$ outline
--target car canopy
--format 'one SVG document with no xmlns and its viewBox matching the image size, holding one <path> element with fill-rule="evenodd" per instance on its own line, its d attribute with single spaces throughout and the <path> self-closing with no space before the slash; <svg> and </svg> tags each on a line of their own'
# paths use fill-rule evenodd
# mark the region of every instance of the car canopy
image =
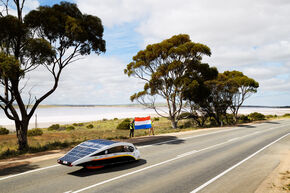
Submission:
<svg viewBox="0 0 290 193">
<path fill-rule="evenodd" d="M 98 151 L 102 149 L 107 146 L 109 146 L 118 142 L 106 140 L 100 139 L 98 140 L 89 140 L 82 143 L 78 145 L 70 151 L 64 156 L 59 160 L 70 162 L 71 163 L 88 155 Z"/>
</svg>

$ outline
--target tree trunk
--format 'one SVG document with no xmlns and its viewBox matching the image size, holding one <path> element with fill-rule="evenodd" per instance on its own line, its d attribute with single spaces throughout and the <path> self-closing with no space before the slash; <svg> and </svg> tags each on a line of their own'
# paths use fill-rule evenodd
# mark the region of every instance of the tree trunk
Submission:
<svg viewBox="0 0 290 193">
<path fill-rule="evenodd" d="M 234 124 L 237 124 L 238 120 L 238 118 L 236 114 L 234 112 L 233 120 L 234 118 Z"/>
<path fill-rule="evenodd" d="M 175 118 L 171 118 L 171 120 L 172 128 L 175 129 L 177 128 L 177 126 L 178 120 L 177 122 Z"/>
<path fill-rule="evenodd" d="M 18 150 L 23 151 L 27 150 L 28 148 L 27 132 L 28 128 L 28 123 L 30 122 L 22 121 L 18 121 L 20 122 L 15 122 L 16 131 L 18 140 Z"/>
</svg>

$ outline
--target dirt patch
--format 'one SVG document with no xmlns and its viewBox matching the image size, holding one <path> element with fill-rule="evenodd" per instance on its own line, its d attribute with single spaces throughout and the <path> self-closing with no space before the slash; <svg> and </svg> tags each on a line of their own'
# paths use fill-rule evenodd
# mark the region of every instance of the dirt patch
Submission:
<svg viewBox="0 0 290 193">
<path fill-rule="evenodd" d="M 12 167 L 16 167 L 18 166 L 25 165 L 37 162 L 46 160 L 60 157 L 64 155 L 67 150 L 54 150 L 50 151 L 42 152 L 31 154 L 27 154 L 15 157 L 15 158 L 4 159 L 0 161 L 0 170 Z"/>
<path fill-rule="evenodd" d="M 276 169 L 263 181 L 255 192 L 256 193 L 289 193 L 290 191 L 290 151 L 289 149 L 280 153 L 281 158 L 280 159 L 280 163 Z"/>
</svg>

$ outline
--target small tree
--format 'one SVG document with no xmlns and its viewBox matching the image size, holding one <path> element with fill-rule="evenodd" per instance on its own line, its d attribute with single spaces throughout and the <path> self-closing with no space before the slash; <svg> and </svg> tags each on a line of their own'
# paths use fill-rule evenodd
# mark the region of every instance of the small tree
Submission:
<svg viewBox="0 0 290 193">
<path fill-rule="evenodd" d="M 232 104 L 230 105 L 230 109 L 232 112 L 234 116 L 234 121 L 237 122 L 239 109 L 247 98 L 249 98 L 252 94 L 257 92 L 257 88 L 259 87 L 259 83 L 257 82 L 253 79 L 248 77 L 241 72 L 237 71 L 225 71 L 223 74 L 232 82 L 233 90 L 235 91 L 232 96 Z"/>
<path fill-rule="evenodd" d="M 0 24 L 1 28 L 0 33 L 0 83 L 2 91 L 0 93 L 0 106 L 4 111 L 7 117 L 15 122 L 16 131 L 18 140 L 19 150 L 23 150 L 28 148 L 27 137 L 28 124 L 35 111 L 40 103 L 54 92 L 58 86 L 63 69 L 71 63 L 77 60 L 80 55 L 89 55 L 92 51 L 98 54 L 105 51 L 105 42 L 102 38 L 103 34 L 103 27 L 101 21 L 98 17 L 90 15 L 82 14 L 75 4 L 65 2 L 61 2 L 60 5 L 46 6 L 42 6 L 37 9 L 29 12 L 23 20 L 22 11 L 24 6 L 25 0 L 14 0 L 15 6 L 17 13 L 17 18 L 8 14 L 8 1 L 2 1 L 6 8 L 7 15 L 0 14 Z M 25 91 L 21 87 L 21 81 L 23 81 L 25 75 L 39 67 L 42 66 L 52 75 L 53 81 L 52 87 L 40 97 L 33 97 L 29 91 L 30 98 L 25 102 L 23 96 Z M 16 111 L 14 104 L 17 104 L 19 111 Z"/>
<path fill-rule="evenodd" d="M 223 124 L 223 119 L 227 119 L 227 111 L 230 106 L 232 103 L 232 99 L 233 93 L 237 92 L 235 87 L 233 87 L 233 82 L 226 77 L 223 73 L 219 73 L 216 79 L 212 80 L 206 82 L 207 88 L 209 89 L 210 93 L 208 97 L 207 96 L 206 101 L 203 105 L 210 115 L 212 117 L 216 120 L 217 124 L 222 126 Z"/>
<path fill-rule="evenodd" d="M 129 77 L 133 76 L 144 81 L 144 89 L 141 91 L 131 96 L 131 101 L 135 101 L 149 108 L 154 109 L 159 116 L 165 117 L 171 120 L 172 126 L 173 128 L 177 128 L 178 118 L 184 105 L 183 102 L 183 91 L 189 87 L 193 88 L 198 84 L 197 77 L 205 71 L 209 69 L 209 65 L 200 63 L 203 55 L 211 56 L 210 48 L 200 43 L 195 43 L 191 41 L 188 35 L 181 34 L 174 36 L 159 43 L 148 45 L 145 50 L 139 51 L 137 55 L 133 57 L 133 62 L 129 63 L 124 71 Z M 168 108 L 167 112 L 157 108 L 156 103 L 157 96 L 165 99 Z"/>
</svg>

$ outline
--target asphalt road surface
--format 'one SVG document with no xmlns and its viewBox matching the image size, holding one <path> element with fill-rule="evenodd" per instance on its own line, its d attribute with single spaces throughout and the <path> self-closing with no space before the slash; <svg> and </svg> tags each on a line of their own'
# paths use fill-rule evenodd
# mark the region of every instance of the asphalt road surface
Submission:
<svg viewBox="0 0 290 193">
<path fill-rule="evenodd" d="M 0 192 L 7 192 L 20 193 L 33 192 L 37 193 L 42 192 L 51 193 L 62 192 L 133 192 L 156 192 L 161 193 L 166 192 L 183 193 L 195 192 L 240 193 L 250 193 L 255 191 L 259 185 L 265 178 L 279 163 L 279 151 L 290 148 L 290 120 L 280 120 L 257 124 L 217 129 L 201 130 L 194 132 L 183 133 L 176 136 L 164 136 L 161 141 L 150 144 L 138 146 L 142 159 L 137 162 L 113 166 L 113 167 L 94 170 L 86 170 L 79 167 L 68 167 L 56 164 L 56 159 L 43 161 L 38 163 L 30 164 L 17 168 L 0 171 Z"/>
</svg>

